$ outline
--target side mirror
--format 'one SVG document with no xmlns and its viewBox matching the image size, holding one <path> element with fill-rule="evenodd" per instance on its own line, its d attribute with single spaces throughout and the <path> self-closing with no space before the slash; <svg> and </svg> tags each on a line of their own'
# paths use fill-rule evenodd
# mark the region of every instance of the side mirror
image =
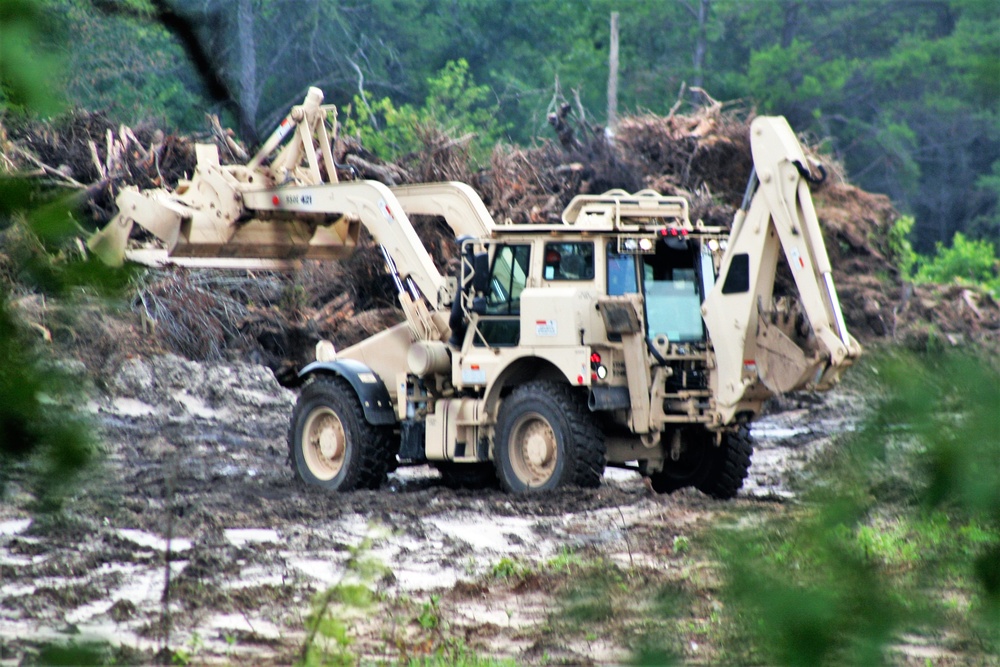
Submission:
<svg viewBox="0 0 1000 667">
<path fill-rule="evenodd" d="M 477 253 L 474 257 L 473 264 L 474 268 L 473 283 L 473 288 L 475 293 L 484 293 L 488 291 L 489 285 L 489 254 L 485 253 Z"/>
</svg>

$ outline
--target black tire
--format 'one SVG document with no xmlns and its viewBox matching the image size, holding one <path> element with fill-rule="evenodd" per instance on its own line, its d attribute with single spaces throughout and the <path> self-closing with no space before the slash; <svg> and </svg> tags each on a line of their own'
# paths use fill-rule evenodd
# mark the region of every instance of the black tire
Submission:
<svg viewBox="0 0 1000 667">
<path fill-rule="evenodd" d="M 677 490 L 699 484 L 707 477 L 718 451 L 711 439 L 712 435 L 700 428 L 689 428 L 681 430 L 682 448 L 679 460 L 666 459 L 663 470 L 650 474 L 651 488 L 658 493 L 672 493 Z M 669 447 L 669 434 L 664 432 L 665 444 Z"/>
<path fill-rule="evenodd" d="M 582 401 L 567 385 L 554 382 L 536 381 L 518 387 L 502 402 L 497 421 L 494 446 L 494 463 L 499 480 L 504 489 L 512 493 L 543 491 L 569 485 L 592 488 L 600 485 L 606 461 L 606 450 L 602 434 Z"/>
<path fill-rule="evenodd" d="M 491 462 L 471 463 L 459 463 L 451 461 L 441 461 L 434 464 L 441 475 L 444 485 L 453 489 L 479 489 L 496 487 L 498 482 L 495 468 Z"/>
<path fill-rule="evenodd" d="M 737 431 L 723 434 L 722 442 L 717 447 L 712 441 L 713 436 L 706 431 L 696 435 L 689 433 L 685 436 L 690 438 L 678 461 L 667 460 L 662 471 L 650 475 L 651 486 L 657 493 L 669 493 L 691 486 L 714 498 L 721 499 L 730 499 L 736 496 L 748 474 L 753 448 L 748 428 L 740 427 Z"/>
<path fill-rule="evenodd" d="M 702 492 L 716 499 L 727 500 L 735 497 L 748 475 L 753 451 L 753 442 L 747 426 L 741 426 L 737 431 L 724 434 L 722 443 L 718 449 L 717 455 L 709 474 L 695 487 Z"/>
<path fill-rule="evenodd" d="M 392 454 L 391 443 L 392 433 L 390 428 L 370 425 L 366 420 L 355 391 L 347 381 L 338 377 L 317 376 L 303 388 L 293 411 L 288 435 L 289 457 L 294 471 L 303 482 L 333 491 L 348 491 L 356 489 L 377 488 L 385 481 Z"/>
</svg>

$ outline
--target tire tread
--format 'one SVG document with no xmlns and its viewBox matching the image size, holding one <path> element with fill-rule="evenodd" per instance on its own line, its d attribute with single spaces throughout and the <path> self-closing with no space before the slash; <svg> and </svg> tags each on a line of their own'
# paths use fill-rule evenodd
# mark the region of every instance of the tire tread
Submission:
<svg viewBox="0 0 1000 667">
<path fill-rule="evenodd" d="M 289 462 L 297 477 L 307 483 L 311 483 L 303 474 L 296 462 L 296 432 L 298 423 L 305 418 L 306 404 L 315 396 L 325 399 L 328 405 L 338 411 L 344 409 L 345 413 L 339 415 L 344 423 L 345 429 L 352 430 L 357 448 L 351 469 L 346 472 L 343 482 L 336 487 L 336 491 L 348 491 L 356 489 L 377 489 L 385 481 L 393 452 L 391 432 L 388 428 L 369 424 L 352 386 L 343 378 L 332 376 L 315 376 L 303 389 L 292 413 L 287 438 Z"/>
</svg>

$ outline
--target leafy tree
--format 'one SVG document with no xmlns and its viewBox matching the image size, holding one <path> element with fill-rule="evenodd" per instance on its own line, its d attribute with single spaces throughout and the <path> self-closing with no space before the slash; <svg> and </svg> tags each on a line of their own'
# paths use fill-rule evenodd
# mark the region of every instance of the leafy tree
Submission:
<svg viewBox="0 0 1000 667">
<path fill-rule="evenodd" d="M 428 80 L 428 95 L 422 107 L 416 108 L 406 103 L 398 107 L 388 97 L 369 102 L 359 94 L 354 97 L 353 106 L 345 119 L 345 132 L 360 137 L 364 146 L 384 158 L 392 160 L 419 150 L 421 127 L 435 127 L 456 140 L 471 136 L 474 141 L 472 155 L 474 160 L 485 161 L 494 144 L 500 139 L 502 127 L 497 117 L 497 104 L 491 101 L 489 87 L 475 85 L 468 71 L 468 63 L 464 60 L 447 63 L 439 73 Z"/>
<path fill-rule="evenodd" d="M 113 11 L 105 11 L 86 0 L 41 0 L 40 4 L 55 29 L 44 36 L 45 51 L 61 54 L 64 66 L 47 78 L 63 90 L 74 105 L 90 110 L 104 111 L 128 124 L 158 118 L 174 127 L 190 131 L 203 126 L 208 102 L 196 72 L 187 59 L 181 46 L 161 24 L 155 21 L 152 6 L 144 0 L 123 3 Z"/>
<path fill-rule="evenodd" d="M 717 80 L 727 97 L 746 97 L 760 103 L 763 112 L 787 114 L 795 128 L 831 138 L 831 148 L 846 164 L 853 179 L 868 190 L 884 192 L 915 217 L 914 246 L 925 253 L 960 230 L 985 238 L 996 237 L 997 190 L 980 179 L 1000 157 L 1000 115 L 995 104 L 1000 84 L 1000 17 L 989 0 L 931 0 L 919 3 L 900 3 L 889 0 L 805 3 L 790 0 L 770 3 L 721 2 L 717 9 L 725 26 L 725 45 L 712 45 L 721 53 L 719 79 L 708 78 L 711 89 Z"/>
</svg>

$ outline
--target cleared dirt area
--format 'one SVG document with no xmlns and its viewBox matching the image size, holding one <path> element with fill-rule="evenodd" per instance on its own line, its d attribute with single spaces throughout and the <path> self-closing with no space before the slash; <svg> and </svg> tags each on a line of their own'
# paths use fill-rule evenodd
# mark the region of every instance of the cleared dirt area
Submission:
<svg viewBox="0 0 1000 667">
<path fill-rule="evenodd" d="M 691 542 L 711 523 L 741 515 L 780 512 L 793 491 L 788 481 L 807 459 L 853 425 L 860 410 L 858 397 L 840 390 L 817 399 L 785 399 L 754 430 L 758 445 L 750 480 L 736 502 L 716 502 L 692 490 L 657 497 L 634 471 L 609 469 L 600 488 L 515 498 L 496 489 L 456 490 L 445 487 L 433 467 L 398 469 L 380 491 L 335 495 L 308 488 L 296 480 L 287 462 L 285 432 L 295 393 L 280 387 L 267 367 L 253 365 L 200 364 L 169 355 L 127 360 L 104 391 L 95 390 L 88 407 L 106 444 L 104 462 L 59 518 L 29 517 L 22 493 L 0 509 L 0 657 L 5 665 L 30 660 L 43 642 L 106 640 L 117 647 L 119 661 L 187 660 L 193 663 L 288 663 L 298 658 L 310 632 L 309 614 L 327 590 L 326 611 L 343 623 L 344 642 L 330 641 L 330 652 L 376 660 L 404 660 L 444 648 L 521 662 L 621 662 L 652 636 L 691 662 L 711 662 L 714 648 L 703 640 L 713 611 L 717 575 L 711 563 L 692 556 Z M 649 612 L 649 603 L 664 591 L 676 591 L 690 599 L 683 624 Z M 342 594 L 355 583 L 373 592 L 359 601 Z"/>
</svg>

